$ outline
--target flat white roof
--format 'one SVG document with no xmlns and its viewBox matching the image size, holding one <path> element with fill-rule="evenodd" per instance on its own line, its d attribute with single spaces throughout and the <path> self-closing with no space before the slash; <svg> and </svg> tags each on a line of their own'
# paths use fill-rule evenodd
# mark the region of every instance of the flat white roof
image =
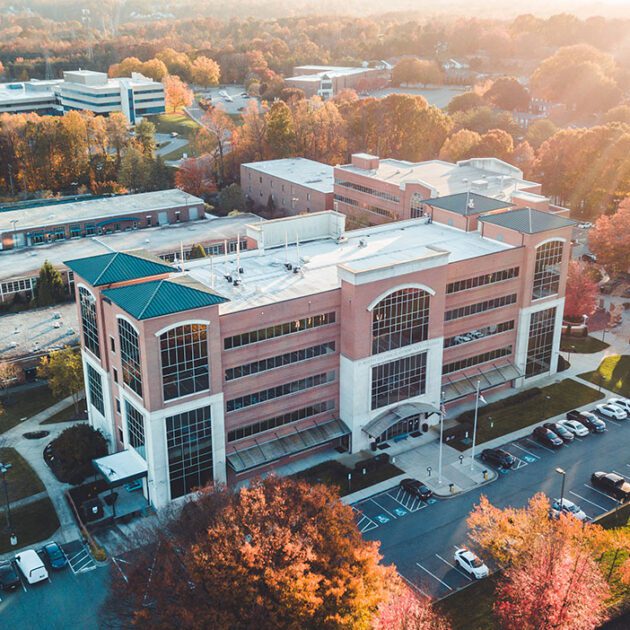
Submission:
<svg viewBox="0 0 630 630">
<path fill-rule="evenodd" d="M 147 473 L 147 464 L 145 460 L 132 449 L 127 449 L 92 461 L 95 465 L 110 484 L 123 481 L 123 480 L 141 476 Z"/>
<path fill-rule="evenodd" d="M 347 240 L 340 243 L 331 237 L 302 244 L 265 250 L 261 249 L 240 253 L 240 265 L 244 271 L 240 286 L 235 287 L 225 279 L 225 275 L 237 276 L 237 259 L 235 254 L 187 262 L 185 266 L 189 275 L 230 300 L 219 306 L 220 313 L 228 313 L 333 290 L 341 286 L 337 265 L 363 271 L 435 256 L 438 249 L 448 252 L 449 263 L 511 249 L 510 245 L 483 238 L 476 232 L 466 232 L 438 223 L 429 224 L 421 218 L 346 232 Z M 301 272 L 295 273 L 284 268 L 285 262 L 300 266 Z"/>
<path fill-rule="evenodd" d="M 46 260 L 57 267 L 62 267 L 65 260 L 87 257 L 118 251 L 146 249 L 157 255 L 179 251 L 181 242 L 185 251 L 197 242 L 205 243 L 224 240 L 233 240 L 238 236 L 244 237 L 246 233 L 246 226 L 264 220 L 256 215 L 247 213 L 231 217 L 218 217 L 190 222 L 90 237 L 59 241 L 52 243 L 14 250 L 0 251 L 0 282 L 33 276 Z"/>
<path fill-rule="evenodd" d="M 40 101 L 43 99 L 53 99 L 56 97 L 55 88 L 61 84 L 62 80 L 52 80 L 48 81 L 18 82 L 4 83 L 0 83 L 0 103 L 4 104 L 11 103 L 27 103 L 31 101 Z"/>
<path fill-rule="evenodd" d="M 196 205 L 203 206 L 203 200 L 178 189 L 167 190 L 116 196 L 65 203 L 53 203 L 49 205 L 5 211 L 0 213 L 0 233 L 14 230 L 12 220 L 18 221 L 14 229 L 21 231 L 101 218 L 129 215 L 135 212 L 141 213 L 186 205 L 192 206 Z"/>
<path fill-rule="evenodd" d="M 338 167 L 349 172 L 364 175 L 400 186 L 409 183 L 419 182 L 427 185 L 435 191 L 433 196 L 443 196 L 470 191 L 494 198 L 509 200 L 512 192 L 519 189 L 532 187 L 538 184 L 522 179 L 515 170 L 511 173 L 504 171 L 500 162 L 488 159 L 486 163 L 489 168 L 481 168 L 471 165 L 472 160 L 455 164 L 439 160 L 416 163 L 392 159 L 381 159 L 377 169 L 365 170 L 352 165 L 345 165 Z M 496 170 L 492 170 L 492 165 L 496 164 Z M 477 159 L 477 164 L 484 161 Z"/>
<path fill-rule="evenodd" d="M 258 172 L 282 179 L 289 182 L 324 193 L 332 193 L 334 181 L 332 166 L 305 158 L 287 158 L 281 159 L 247 163 L 242 165 Z"/>
</svg>

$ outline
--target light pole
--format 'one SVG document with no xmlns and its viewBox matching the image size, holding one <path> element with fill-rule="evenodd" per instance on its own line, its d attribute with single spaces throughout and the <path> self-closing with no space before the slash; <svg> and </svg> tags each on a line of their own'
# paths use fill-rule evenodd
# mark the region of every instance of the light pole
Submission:
<svg viewBox="0 0 630 630">
<path fill-rule="evenodd" d="M 604 342 L 606 333 L 608 332 L 607 328 L 604 328 L 603 332 L 602 333 L 602 342 Z"/>
<path fill-rule="evenodd" d="M 541 419 L 545 420 L 546 418 L 548 403 L 551 397 L 549 395 L 545 395 L 544 399 L 543 400 L 543 418 Z"/>
<path fill-rule="evenodd" d="M 565 484 L 566 475 L 566 471 L 560 467 L 556 467 L 555 471 L 562 476 L 561 488 L 560 499 L 560 512 L 564 511 L 563 510 L 563 503 Z"/>
<path fill-rule="evenodd" d="M 478 413 L 480 394 L 480 380 L 477 380 L 476 387 L 475 409 L 474 418 L 473 435 L 471 455 L 471 471 L 474 470 L 474 460 L 475 454 L 476 438 L 478 418 Z"/>
<path fill-rule="evenodd" d="M 10 504 L 8 492 L 8 488 L 6 478 L 6 473 L 11 469 L 12 465 L 0 462 L 0 472 L 2 475 L 5 497 L 6 509 L 7 531 L 12 532 L 12 525 L 10 508 Z"/>
<path fill-rule="evenodd" d="M 567 350 L 567 363 L 570 363 L 571 351 L 575 352 L 575 347 L 576 346 L 572 345 L 569 348 L 568 352 Z"/>
<path fill-rule="evenodd" d="M 440 423 L 440 430 L 438 471 L 438 484 L 442 484 L 442 473 L 443 451 L 443 432 L 444 410 L 444 392 L 442 392 L 440 403 L 439 411 Z"/>
</svg>

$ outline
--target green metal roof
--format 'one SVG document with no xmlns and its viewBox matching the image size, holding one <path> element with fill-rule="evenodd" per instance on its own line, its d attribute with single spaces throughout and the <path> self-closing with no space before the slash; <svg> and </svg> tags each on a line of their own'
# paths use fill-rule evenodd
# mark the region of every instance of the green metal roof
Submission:
<svg viewBox="0 0 630 630">
<path fill-rule="evenodd" d="M 156 280 L 109 289 L 103 291 L 103 296 L 109 299 L 137 320 L 143 320 L 199 308 L 221 304 L 229 300 L 211 291 L 200 283 L 185 276 L 171 279 Z"/>
<path fill-rule="evenodd" d="M 65 261 L 65 265 L 88 282 L 93 286 L 100 286 L 173 272 L 173 267 L 165 263 L 158 258 L 142 250 L 130 252 L 115 252 L 89 257 Z"/>
<path fill-rule="evenodd" d="M 571 226 L 578 225 L 575 221 L 552 213 L 530 208 L 521 208 L 479 218 L 480 221 L 491 224 L 497 225 L 520 232 L 530 234 Z"/>
<path fill-rule="evenodd" d="M 472 192 L 467 193 L 458 193 L 426 200 L 425 203 L 431 206 L 443 209 L 466 216 L 470 216 L 505 208 L 512 206 L 513 204 L 509 202 L 492 198 Z"/>
</svg>

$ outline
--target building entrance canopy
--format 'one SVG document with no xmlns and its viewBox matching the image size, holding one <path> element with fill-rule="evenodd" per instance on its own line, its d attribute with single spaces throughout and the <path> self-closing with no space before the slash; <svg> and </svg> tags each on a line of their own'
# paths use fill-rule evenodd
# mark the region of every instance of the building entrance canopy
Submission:
<svg viewBox="0 0 630 630">
<path fill-rule="evenodd" d="M 387 411 L 370 421 L 362 430 L 372 438 L 376 438 L 383 434 L 386 430 L 395 424 L 409 417 L 423 413 L 428 415 L 429 414 L 439 413 L 439 409 L 427 403 L 406 403 Z"/>
<path fill-rule="evenodd" d="M 478 380 L 480 383 L 480 391 L 488 389 L 524 376 L 513 363 L 507 363 L 501 365 L 491 364 L 482 368 L 478 368 L 470 374 L 453 379 L 447 376 L 442 380 L 442 386 L 444 402 L 451 402 L 458 399 L 475 393 Z"/>
<path fill-rule="evenodd" d="M 232 451 L 227 454 L 227 463 L 237 474 L 249 470 L 271 463 L 288 455 L 294 455 L 301 452 L 327 443 L 351 433 L 348 427 L 339 419 L 334 419 L 327 422 L 298 429 L 286 435 L 278 436 L 274 439 L 252 445 L 239 449 L 235 447 Z"/>
<path fill-rule="evenodd" d="M 103 477 L 110 487 L 114 487 L 125 483 L 140 479 L 147 476 L 147 463 L 137 454 L 131 450 L 126 450 L 93 460 L 93 466 Z"/>
</svg>

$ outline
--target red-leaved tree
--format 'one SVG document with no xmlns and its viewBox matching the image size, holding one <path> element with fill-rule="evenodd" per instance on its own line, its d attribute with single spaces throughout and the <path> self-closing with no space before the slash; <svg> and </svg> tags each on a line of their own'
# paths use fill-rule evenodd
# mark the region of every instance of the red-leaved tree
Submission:
<svg viewBox="0 0 630 630">
<path fill-rule="evenodd" d="M 597 303 L 598 289 L 597 285 L 589 274 L 585 264 L 574 260 L 569 263 L 567 279 L 564 315 L 565 319 L 572 321 L 581 321 L 582 315 L 590 316 L 595 310 Z"/>
<path fill-rule="evenodd" d="M 449 630 L 451 626 L 446 619 L 434 611 L 430 601 L 426 599 L 420 599 L 406 587 L 403 587 L 400 592 L 396 594 L 387 602 L 380 606 L 378 615 L 373 625 L 373 630 Z"/>
<path fill-rule="evenodd" d="M 592 630 L 605 620 L 605 600 L 610 592 L 601 571 L 587 549 L 558 535 L 545 538 L 539 538 L 520 562 L 507 569 L 497 589 L 494 612 L 502 628 L 509 630 L 516 628 L 520 630 Z"/>
<path fill-rule="evenodd" d="M 204 155 L 198 158 L 189 158 L 183 161 L 176 173 L 175 180 L 177 187 L 193 195 L 202 197 L 208 193 L 216 191 L 215 175 L 213 161 L 210 155 Z"/>
</svg>

